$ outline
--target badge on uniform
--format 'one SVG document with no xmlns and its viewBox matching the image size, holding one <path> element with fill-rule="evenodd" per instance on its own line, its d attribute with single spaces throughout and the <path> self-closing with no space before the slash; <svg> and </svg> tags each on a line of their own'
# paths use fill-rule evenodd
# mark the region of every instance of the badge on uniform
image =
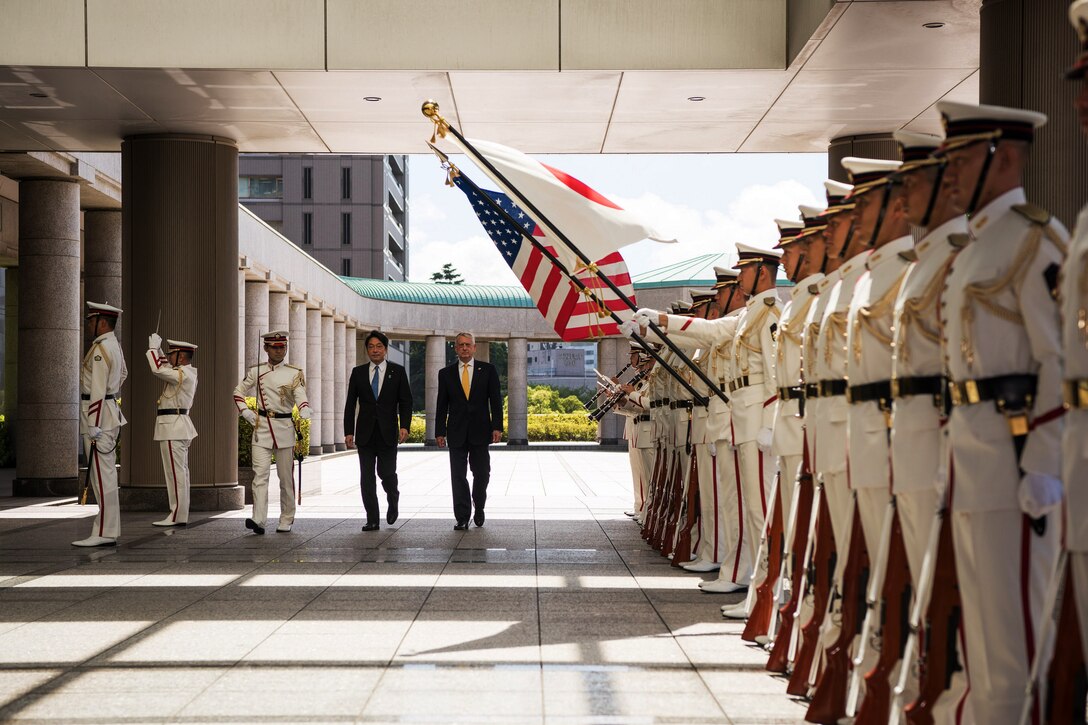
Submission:
<svg viewBox="0 0 1088 725">
<path fill-rule="evenodd" d="M 100 355 L 96 355 L 94 358 L 95 361 L 98 362 L 102 361 L 102 356 Z"/>
</svg>

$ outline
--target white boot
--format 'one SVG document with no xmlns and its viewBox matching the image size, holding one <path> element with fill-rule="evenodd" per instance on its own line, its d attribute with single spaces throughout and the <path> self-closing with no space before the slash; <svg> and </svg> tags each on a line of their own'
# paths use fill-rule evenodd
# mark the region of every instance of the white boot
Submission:
<svg viewBox="0 0 1088 725">
<path fill-rule="evenodd" d="M 114 546 L 116 545 L 116 540 L 117 539 L 97 536 L 92 536 L 82 540 L 72 542 L 72 546 L 83 547 L 91 547 Z"/>
<path fill-rule="evenodd" d="M 698 585 L 703 592 L 712 593 L 733 593 L 747 589 L 747 586 L 730 581 L 726 579 L 718 579 L 710 581 L 703 582 Z"/>
<path fill-rule="evenodd" d="M 699 560 L 695 560 L 681 565 L 681 568 L 691 572 L 704 573 L 718 571 L 720 568 L 720 564 L 714 562 L 710 562 Z"/>
</svg>

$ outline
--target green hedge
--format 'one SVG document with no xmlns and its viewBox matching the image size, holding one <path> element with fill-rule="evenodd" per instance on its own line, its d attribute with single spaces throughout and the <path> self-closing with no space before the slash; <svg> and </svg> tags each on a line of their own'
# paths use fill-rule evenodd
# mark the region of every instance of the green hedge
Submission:
<svg viewBox="0 0 1088 725">
<path fill-rule="evenodd" d="M 527 433 L 529 442 L 595 441 L 597 436 L 597 424 L 589 420 L 584 411 L 575 413 L 530 413 L 527 417 Z M 408 442 L 413 443 L 424 443 L 425 427 L 425 417 L 421 414 L 413 415 Z M 504 415 L 504 430 L 508 429 L 507 421 Z M 507 441 L 507 435 L 504 431 L 502 441 Z"/>
<path fill-rule="evenodd" d="M 253 426 L 239 415 L 238 422 L 239 447 L 238 462 L 240 467 L 248 467 L 252 465 L 251 454 L 251 445 L 253 430 Z M 302 437 L 300 441 L 296 441 L 295 449 L 296 455 L 300 454 L 304 457 L 309 454 L 310 442 L 310 419 L 301 419 L 296 406 L 291 413 L 296 427 L 301 429 Z M 246 403 L 249 408 L 256 412 L 257 408 L 255 397 L 246 397 Z"/>
</svg>

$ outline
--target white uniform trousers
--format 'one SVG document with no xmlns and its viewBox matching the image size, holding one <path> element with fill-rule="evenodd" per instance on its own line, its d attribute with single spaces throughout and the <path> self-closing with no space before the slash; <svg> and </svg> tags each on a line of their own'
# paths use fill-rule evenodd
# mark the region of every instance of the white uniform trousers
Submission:
<svg viewBox="0 0 1088 725">
<path fill-rule="evenodd" d="M 1068 560 L 1071 572 L 1081 638 L 1082 651 L 1088 659 L 1088 618 L 1088 605 L 1084 604 L 1088 599 L 1088 552 L 1082 552 L 1070 551 Z"/>
<path fill-rule="evenodd" d="M 845 571 L 851 539 L 854 501 L 854 492 L 849 489 L 846 470 L 834 472 L 826 472 L 820 475 L 823 482 L 823 494 L 827 501 L 836 549 L 836 556 L 832 582 L 833 594 L 828 600 L 828 608 L 822 620 L 816 658 L 814 656 L 812 674 L 821 666 L 824 651 L 836 641 L 840 633 L 843 583 Z"/>
<path fill-rule="evenodd" d="M 160 447 L 170 510 L 166 520 L 178 523 L 187 523 L 190 503 L 190 477 L 188 455 L 191 440 L 164 440 L 160 442 Z"/>
<path fill-rule="evenodd" d="M 745 537 L 754 556 L 758 554 L 763 530 L 776 470 L 775 458 L 761 451 L 755 440 L 738 444 L 737 450 L 739 463 L 741 488 L 743 493 Z M 757 586 L 765 579 L 767 572 L 769 549 L 766 549 L 756 564 L 752 583 Z"/>
<path fill-rule="evenodd" d="M 1066 540 L 1070 553 L 1069 560 L 1073 575 L 1075 597 L 1083 650 L 1088 654 L 1088 538 L 1084 534 L 1085 520 L 1088 516 L 1085 494 L 1088 483 L 1088 448 L 1084 445 L 1088 437 L 1088 410 L 1072 409 L 1066 412 L 1063 434 L 1063 475 L 1066 491 L 1066 504 L 1068 508 Z"/>
<path fill-rule="evenodd" d="M 798 480 L 803 462 L 803 455 L 779 456 L 780 486 L 782 497 L 782 511 L 784 530 L 784 543 L 785 547 L 782 560 L 782 575 L 789 577 L 790 567 L 790 559 L 794 534 L 799 529 L 805 530 L 803 535 L 807 536 L 808 521 L 800 522 L 794 520 L 794 527 L 790 529 L 790 519 L 796 515 L 791 511 L 798 501 L 799 487 Z"/>
<path fill-rule="evenodd" d="M 632 476 L 633 504 L 633 511 L 638 512 L 643 508 L 645 495 L 645 489 L 646 483 L 642 465 L 643 458 L 641 454 L 642 450 L 637 448 L 629 447 L 629 458 Z"/>
<path fill-rule="evenodd" d="M 884 522 L 891 496 L 887 487 L 878 488 L 864 488 L 856 490 L 856 499 L 865 542 L 871 566 L 876 563 L 880 550 Z"/>
<path fill-rule="evenodd" d="M 715 442 L 716 455 L 713 460 L 718 493 L 718 516 L 724 535 L 723 551 L 718 579 L 748 586 L 752 578 L 752 563 L 756 552 L 748 549 L 742 490 L 739 477 L 740 467 L 738 453 L 728 441 L 723 439 Z"/>
<path fill-rule="evenodd" d="M 268 501 L 267 492 L 273 449 L 255 445 L 251 447 L 254 478 L 252 485 L 253 509 L 252 518 L 257 525 L 264 527 L 267 519 Z M 293 447 L 275 448 L 276 464 L 280 485 L 280 513 L 279 524 L 285 526 L 293 524 L 295 513 L 295 506 L 293 472 Z"/>
<path fill-rule="evenodd" d="M 120 526 L 118 484 L 116 464 L 116 449 L 120 428 L 102 430 L 100 437 L 94 442 L 95 452 L 91 450 L 92 440 L 88 437 L 84 437 L 85 451 L 89 452 L 90 487 L 99 509 L 92 526 L 91 536 L 117 539 L 120 534 Z"/>
<path fill-rule="evenodd" d="M 895 494 L 904 540 L 913 589 L 917 592 L 922 565 L 932 526 L 936 523 L 936 513 L 940 499 L 936 489 L 920 489 Z"/>
<path fill-rule="evenodd" d="M 643 501 L 641 506 L 637 510 L 639 523 L 644 521 L 648 504 L 650 504 L 653 497 L 653 493 L 650 487 L 656 461 L 656 447 L 637 448 L 636 450 L 641 460 L 641 467 L 643 479 Z"/>
<path fill-rule="evenodd" d="M 710 444 L 701 444 L 693 447 L 698 476 L 700 509 L 699 516 L 698 545 L 693 558 L 698 561 L 708 563 L 722 563 L 726 550 L 727 538 L 724 519 L 720 506 L 720 495 L 715 456 L 711 454 Z"/>
<path fill-rule="evenodd" d="M 1057 515 L 1049 515 L 1045 534 L 1040 536 L 1033 532 L 1028 519 L 1017 509 L 979 512 L 952 512 L 952 519 L 957 573 L 963 608 L 963 620 L 969 690 L 968 697 L 976 722 L 988 725 L 1014 725 L 1018 722 L 1032 659 L 1039 644 L 1039 630 L 1046 591 L 1058 555 L 1060 522 Z M 1044 650 L 1041 654 L 1044 673 L 1051 654 Z"/>
</svg>

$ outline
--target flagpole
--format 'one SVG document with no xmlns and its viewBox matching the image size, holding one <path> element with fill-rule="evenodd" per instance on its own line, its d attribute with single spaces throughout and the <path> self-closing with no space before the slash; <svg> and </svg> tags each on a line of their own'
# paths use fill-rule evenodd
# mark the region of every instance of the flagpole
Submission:
<svg viewBox="0 0 1088 725">
<path fill-rule="evenodd" d="M 439 113 L 438 102 L 429 99 L 422 106 L 422 114 L 434 122 L 439 133 L 450 132 L 463 144 L 473 161 L 490 172 L 517 200 L 519 205 L 531 212 L 545 227 L 545 231 L 550 232 L 578 257 L 587 268 L 633 311 L 638 309 L 634 302 L 605 274 L 595 267 L 595 260 L 590 259 L 575 245 L 544 215 L 510 183 L 508 179 L 474 148 L 457 129 L 450 125 Z M 677 357 L 712 391 L 725 403 L 728 399 L 718 386 L 662 331 L 654 321 L 650 319 L 648 326 Z M 674 370 L 654 354 L 655 359 L 670 370 L 679 383 L 699 401 L 705 401 L 705 397 L 698 392 Z M 549 257 L 581 290 L 585 287 L 549 253 Z M 650 348 L 640 336 L 632 337 L 650 353 Z M 624 322 L 609 308 L 609 314 L 618 324 Z M 544 246 L 531 240 L 539 250 Z M 489 195 L 483 194 L 484 198 L 490 199 Z M 515 221 L 517 228 L 523 228 Z"/>
<path fill-rule="evenodd" d="M 455 173 L 462 179 L 498 214 L 509 224 L 520 231 L 523 238 L 529 242 L 581 291 L 592 293 L 580 279 L 570 273 L 562 262 L 542 243 L 526 232 L 522 224 L 518 222 L 488 194 L 466 175 L 462 174 L 459 169 L 445 158 L 443 153 L 443 161 L 453 173 Z M 696 390 L 677 370 L 667 363 L 661 355 L 651 347 L 647 341 L 637 334 L 631 337 L 639 344 L 691 394 L 700 405 L 705 405 L 708 399 Z M 623 323 L 615 312 L 604 306 L 612 319 L 618 323 Z M 698 372 L 702 372 L 698 367 L 692 367 Z M 437 153 L 441 153 L 436 148 L 431 146 Z M 694 365 L 688 361 L 690 368 Z M 711 388 L 717 390 L 717 385 Z"/>
</svg>

